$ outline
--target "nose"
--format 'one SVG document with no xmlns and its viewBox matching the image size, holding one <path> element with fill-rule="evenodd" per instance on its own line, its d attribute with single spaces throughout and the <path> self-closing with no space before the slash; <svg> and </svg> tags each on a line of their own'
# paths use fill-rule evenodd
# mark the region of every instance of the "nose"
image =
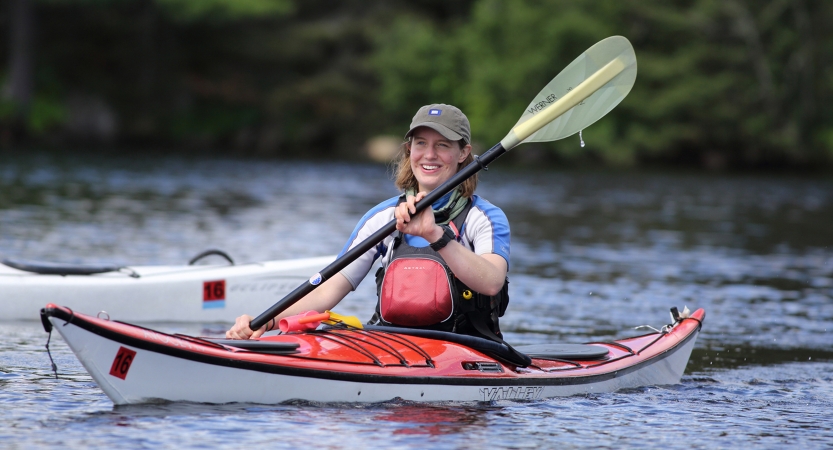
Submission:
<svg viewBox="0 0 833 450">
<path fill-rule="evenodd" d="M 436 146 L 432 144 L 433 145 L 429 145 L 427 149 L 426 148 L 425 156 L 432 158 L 436 157 L 438 155 L 437 151 Z"/>
</svg>

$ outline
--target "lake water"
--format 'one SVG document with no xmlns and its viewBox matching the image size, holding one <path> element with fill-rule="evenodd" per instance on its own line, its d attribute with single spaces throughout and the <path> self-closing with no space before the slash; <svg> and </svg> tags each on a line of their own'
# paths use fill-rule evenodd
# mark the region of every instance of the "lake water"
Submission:
<svg viewBox="0 0 833 450">
<path fill-rule="evenodd" d="M 645 324 L 658 327 L 668 322 L 669 307 L 706 308 L 707 318 L 682 382 L 674 386 L 655 386 L 621 392 L 526 402 L 422 405 L 396 401 L 370 405 L 335 404 L 231 405 L 174 404 L 114 407 L 55 333 L 50 347 L 60 376 L 55 379 L 44 347 L 47 337 L 38 321 L 0 323 L 0 448 L 199 448 L 214 447 L 529 448 L 584 447 L 613 448 L 724 448 L 746 445 L 756 448 L 831 448 L 833 442 L 833 181 L 802 177 L 524 171 L 495 167 L 482 175 L 478 193 L 504 209 L 512 225 L 510 307 L 501 324 L 511 343 L 578 342 L 617 338 L 640 333 L 632 328 Z M 222 248 L 239 262 L 337 254 L 359 217 L 370 207 L 395 193 L 385 167 L 376 165 L 212 159 L 113 157 L 64 157 L 35 154 L 22 157 L 0 156 L 0 257 L 83 263 L 182 264 L 206 248 Z M 373 284 L 367 280 L 337 310 L 367 319 L 375 303 Z M 226 325 L 177 323 L 150 324 L 161 331 L 205 335 L 222 335 Z"/>
</svg>

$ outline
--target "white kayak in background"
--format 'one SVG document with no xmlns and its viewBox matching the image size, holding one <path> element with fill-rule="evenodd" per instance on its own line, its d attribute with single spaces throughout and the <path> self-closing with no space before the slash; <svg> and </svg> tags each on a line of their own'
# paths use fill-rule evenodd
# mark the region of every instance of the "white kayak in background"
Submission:
<svg viewBox="0 0 833 450">
<path fill-rule="evenodd" d="M 232 322 L 237 316 L 267 309 L 335 259 L 335 255 L 309 258 L 256 262 L 234 265 L 224 252 L 210 251 L 193 258 L 191 263 L 208 254 L 217 254 L 226 258 L 232 264 L 163 266 L 103 266 L 58 264 L 4 259 L 0 265 L 0 321 L 38 320 L 40 309 L 48 302 L 59 304 L 80 312 L 105 314 L 115 319 L 129 319 L 135 322 Z"/>
</svg>

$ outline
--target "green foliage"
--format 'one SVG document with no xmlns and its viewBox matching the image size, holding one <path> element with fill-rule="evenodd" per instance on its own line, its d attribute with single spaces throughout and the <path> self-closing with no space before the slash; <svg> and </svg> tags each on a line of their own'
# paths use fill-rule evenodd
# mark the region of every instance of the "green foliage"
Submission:
<svg viewBox="0 0 833 450">
<path fill-rule="evenodd" d="M 584 50 L 603 37 L 613 34 L 614 28 L 573 1 L 514 1 L 484 0 L 475 4 L 470 21 L 454 26 L 435 27 L 429 22 L 408 18 L 394 24 L 390 33 L 379 39 L 379 50 L 374 61 L 381 79 L 383 106 L 395 117 L 403 118 L 423 104 L 435 102 L 453 103 L 464 110 L 472 123 L 475 139 L 486 145 L 499 141 L 516 122 L 531 99 L 550 79 Z M 614 130 L 609 124 L 596 136 L 609 140 L 613 138 Z M 570 147 L 561 146 L 566 156 L 575 156 L 574 148 L 579 148 L 577 138 Z M 611 154 L 610 161 L 628 161 L 628 156 Z"/>
<path fill-rule="evenodd" d="M 650 164 L 688 164 L 727 167 L 833 166 L 833 27 L 833 3 L 798 0 L 480 0 L 304 0 L 37 0 L 36 74 L 51 73 L 52 80 L 36 79 L 32 104 L 24 108 L 0 101 L 0 126 L 25 127 L 28 134 L 47 136 L 69 118 L 63 103 L 70 97 L 101 99 L 119 123 L 117 140 L 210 144 L 265 154 L 354 154 L 365 140 L 380 133 L 402 134 L 418 106 L 430 103 L 450 103 L 461 107 L 471 119 L 475 140 L 484 148 L 500 140 L 514 124 L 534 94 L 585 49 L 609 35 L 624 35 L 635 45 L 639 73 L 631 94 L 602 120 L 582 132 L 588 146 L 581 148 L 578 136 L 537 146 L 549 160 L 627 166 Z M 8 34 L 0 34 L 0 46 L 8 47 Z"/>
<path fill-rule="evenodd" d="M 131 3 L 154 2 L 174 19 L 185 22 L 190 22 L 204 20 L 215 20 L 228 21 L 286 15 L 296 9 L 293 0 L 38 0 L 41 4 L 53 6 L 75 6 L 101 8 L 124 6 Z"/>
<path fill-rule="evenodd" d="M 59 126 L 67 121 L 67 114 L 60 94 L 60 90 L 54 77 L 42 77 L 40 79 L 43 88 L 37 92 L 29 105 L 21 105 L 14 101 L 0 96 L 0 126 L 13 126 L 16 122 L 21 124 L 28 134 L 38 136 L 54 130 Z M 0 78 L 0 86 L 5 86 L 7 82 L 6 76 Z"/>
<path fill-rule="evenodd" d="M 637 83 L 629 97 L 601 122 L 587 129 L 588 149 L 577 151 L 576 138 L 547 145 L 565 159 L 580 159 L 589 152 L 613 165 L 629 165 L 641 162 L 703 161 L 717 154 L 719 164 L 743 166 L 819 162 L 830 164 L 831 144 L 829 129 L 831 93 L 829 51 L 833 38 L 824 23 L 833 16 L 831 3 L 773 0 L 766 2 L 750 0 L 684 0 L 669 1 L 613 0 L 582 2 L 559 0 L 481 0 L 475 3 L 470 19 L 454 27 L 439 26 L 427 21 L 410 20 L 395 24 L 387 35 L 381 37 L 375 65 L 381 78 L 383 104 L 390 116 L 400 118 L 421 104 L 443 100 L 456 103 L 469 115 L 476 138 L 492 144 L 510 129 L 530 98 L 556 73 L 591 44 L 610 35 L 619 34 L 630 38 L 636 50 L 639 69 Z"/>
<path fill-rule="evenodd" d="M 211 104 L 187 110 L 181 114 L 175 115 L 167 122 L 168 129 L 172 136 L 178 139 L 193 137 L 213 138 L 219 136 L 227 136 L 243 128 L 256 125 L 260 118 L 260 113 L 257 109 L 250 107 L 231 108 L 226 105 L 218 104 L 210 105 Z"/>
<path fill-rule="evenodd" d="M 216 20 L 237 20 L 249 18 L 258 18 L 276 15 L 284 15 L 294 10 L 294 5 L 291 0 L 155 0 L 164 10 L 177 20 L 190 21 L 211 19 Z"/>
<path fill-rule="evenodd" d="M 388 33 L 379 35 L 377 43 L 379 49 L 372 59 L 382 85 L 380 92 L 380 101 L 385 111 L 393 114 L 395 120 L 388 120 L 394 134 L 404 134 L 401 129 L 406 127 L 416 110 L 424 104 L 439 103 L 459 104 L 462 99 L 460 87 L 466 78 L 467 72 L 464 49 L 446 29 L 439 30 L 430 22 L 419 17 L 403 16 L 396 20 Z"/>
<path fill-rule="evenodd" d="M 60 99 L 52 98 L 38 94 L 34 99 L 31 105 L 26 119 L 26 123 L 29 131 L 34 134 L 41 134 L 46 132 L 65 122 L 67 118 L 66 110 Z"/>
<path fill-rule="evenodd" d="M 11 124 L 19 117 L 27 132 L 33 135 L 41 135 L 56 128 L 59 125 L 65 122 L 67 117 L 65 108 L 60 100 L 41 95 L 37 95 L 27 109 L 22 108 L 14 102 L 9 100 L 0 99 L 0 124 Z"/>
</svg>

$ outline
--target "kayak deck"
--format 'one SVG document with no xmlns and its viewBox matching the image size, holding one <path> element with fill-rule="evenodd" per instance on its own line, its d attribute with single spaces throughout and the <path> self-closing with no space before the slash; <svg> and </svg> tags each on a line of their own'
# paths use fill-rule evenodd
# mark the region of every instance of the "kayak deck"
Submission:
<svg viewBox="0 0 833 450">
<path fill-rule="evenodd" d="M 330 329 L 266 337 L 253 341 L 238 344 L 233 341 L 223 341 L 222 345 L 232 352 L 236 345 L 251 353 L 281 354 L 287 358 L 302 361 L 306 367 L 314 363 L 335 363 L 348 365 L 375 366 L 382 368 L 437 368 L 447 361 L 447 353 L 454 353 L 454 360 L 461 360 L 458 376 L 470 376 L 468 371 L 518 373 L 518 370 L 504 370 L 504 365 L 478 354 L 468 354 L 450 346 L 446 342 L 399 334 L 376 331 Z M 642 354 L 664 336 L 659 333 L 651 333 L 614 342 L 592 342 L 575 347 L 590 346 L 601 349 L 604 354 L 601 358 L 594 356 L 584 358 L 567 355 L 563 358 L 531 358 L 533 362 L 522 371 L 524 377 L 543 376 L 556 371 L 587 371 Z M 260 347 L 251 344 L 277 344 L 275 351 L 266 346 Z M 467 358 L 472 361 L 462 361 L 461 357 Z M 329 343 L 335 344 L 330 349 Z"/>
</svg>

